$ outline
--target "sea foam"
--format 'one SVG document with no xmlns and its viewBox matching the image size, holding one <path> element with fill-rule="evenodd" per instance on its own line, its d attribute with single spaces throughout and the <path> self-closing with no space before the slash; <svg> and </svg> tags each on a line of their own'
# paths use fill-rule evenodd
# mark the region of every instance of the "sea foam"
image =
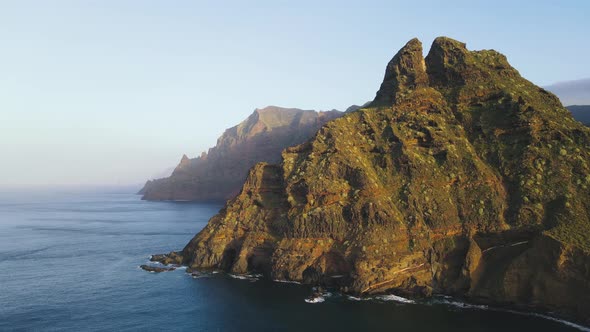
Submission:
<svg viewBox="0 0 590 332">
<path fill-rule="evenodd" d="M 519 315 L 528 316 L 532 316 L 549 320 L 563 324 L 577 329 L 586 332 L 590 332 L 590 328 L 577 324 L 573 322 L 551 316 L 544 314 L 514 310 L 504 308 L 490 307 L 486 305 L 482 305 L 472 304 L 462 302 L 455 300 L 450 297 L 446 296 L 441 299 L 437 299 L 432 302 L 438 304 L 442 304 L 456 307 L 461 309 L 465 309 L 488 310 L 493 311 L 506 312 Z"/>
<path fill-rule="evenodd" d="M 388 295 L 380 295 L 373 297 L 376 299 L 384 301 L 392 301 L 401 303 L 412 304 L 417 303 L 413 300 L 409 299 L 391 294 L 386 294 Z"/>
<path fill-rule="evenodd" d="M 273 282 L 284 283 L 297 284 L 301 284 L 300 282 L 287 280 L 282 280 L 276 279 L 272 281 L 275 281 Z"/>
<path fill-rule="evenodd" d="M 305 302 L 310 303 L 321 303 L 325 301 L 325 298 L 322 296 L 316 296 L 318 297 L 307 298 L 306 297 Z"/>
<path fill-rule="evenodd" d="M 231 277 L 235 279 L 243 280 L 247 280 L 253 282 L 258 281 L 262 275 L 260 274 L 245 274 L 241 275 L 231 274 L 227 274 Z"/>
</svg>

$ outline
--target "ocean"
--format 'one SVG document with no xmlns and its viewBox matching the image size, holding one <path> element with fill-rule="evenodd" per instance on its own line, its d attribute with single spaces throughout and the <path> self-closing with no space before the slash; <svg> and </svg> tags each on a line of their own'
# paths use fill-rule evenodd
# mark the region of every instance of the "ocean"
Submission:
<svg viewBox="0 0 590 332">
<path fill-rule="evenodd" d="M 149 273 L 138 268 L 148 261 L 150 254 L 180 250 L 206 223 L 221 208 L 222 204 L 200 204 L 184 202 L 145 202 L 132 193 L 109 192 L 96 190 L 45 190 L 22 190 L 0 193 L 0 331 L 124 331 L 153 330 L 190 331 L 491 331 L 590 331 L 586 328 L 538 316 L 463 304 L 452 299 L 441 297 L 425 302 L 414 302 L 392 296 L 384 296 L 361 300 L 334 293 L 326 294 L 323 302 L 308 304 L 305 300 L 310 294 L 309 286 L 275 282 L 258 278 L 240 278 L 222 273 L 208 274 L 195 280 L 183 270 L 161 273 Z"/>
</svg>

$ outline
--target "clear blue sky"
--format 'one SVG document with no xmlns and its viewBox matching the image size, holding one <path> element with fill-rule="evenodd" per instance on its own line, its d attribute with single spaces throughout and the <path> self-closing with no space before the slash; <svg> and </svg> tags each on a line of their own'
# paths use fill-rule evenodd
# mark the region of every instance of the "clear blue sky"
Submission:
<svg viewBox="0 0 590 332">
<path fill-rule="evenodd" d="M 336 1 L 57 1 L 0 1 L 0 187 L 27 185 L 138 184 L 178 162 L 183 152 L 194 157 L 213 144 L 222 131 L 242 120 L 257 107 L 274 105 L 312 109 L 340 109 L 372 99 L 382 79 L 386 63 L 405 42 L 413 37 L 421 38 L 427 50 L 435 36 L 444 35 L 466 42 L 470 49 L 493 48 L 507 55 L 509 60 L 524 76 L 541 85 L 590 77 L 589 55 L 590 1 L 360 1 L 356 2 Z"/>
</svg>

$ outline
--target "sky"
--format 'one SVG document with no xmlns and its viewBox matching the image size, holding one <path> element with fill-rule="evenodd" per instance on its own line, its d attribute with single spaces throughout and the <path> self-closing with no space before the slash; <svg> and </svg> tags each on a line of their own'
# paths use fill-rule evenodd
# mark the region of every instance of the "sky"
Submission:
<svg viewBox="0 0 590 332">
<path fill-rule="evenodd" d="M 410 38 L 417 37 L 423 42 L 426 52 L 435 37 L 444 35 L 466 42 L 469 49 L 495 49 L 505 54 L 523 76 L 540 85 L 590 78 L 588 33 L 590 29 L 590 1 L 423 1 L 153 1 L 147 0 L 59 1 L 0 0 L 0 187 L 77 185 L 138 185 L 177 164 L 183 153 L 193 157 L 213 146 L 223 130 L 237 124 L 256 109 L 271 105 L 321 110 L 340 109 L 372 100 L 382 79 L 387 62 Z"/>
<path fill-rule="evenodd" d="M 574 80 L 559 82 L 544 87 L 558 96 L 564 105 L 590 105 L 590 77 L 585 79 Z"/>
</svg>

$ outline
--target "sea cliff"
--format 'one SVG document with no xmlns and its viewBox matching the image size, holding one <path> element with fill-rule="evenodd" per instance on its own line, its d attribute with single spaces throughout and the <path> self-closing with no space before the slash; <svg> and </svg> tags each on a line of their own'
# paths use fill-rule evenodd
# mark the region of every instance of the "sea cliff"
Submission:
<svg viewBox="0 0 590 332">
<path fill-rule="evenodd" d="M 191 269 L 218 269 L 237 273 L 260 272 L 271 278 L 338 287 L 342 292 L 360 295 L 388 292 L 417 296 L 448 294 L 478 302 L 516 306 L 553 313 L 590 324 L 590 129 L 575 121 L 556 96 L 526 80 L 508 62 L 505 56 L 493 50 L 469 51 L 464 43 L 439 36 L 424 59 L 421 41 L 410 40 L 387 65 L 384 79 L 372 103 L 327 123 L 307 142 L 284 150 L 279 163 L 258 163 L 251 169 L 241 190 L 181 251 L 157 257 L 160 262 L 186 264 Z"/>
<path fill-rule="evenodd" d="M 147 181 L 143 188 L 139 192 L 144 200 L 218 201 L 224 201 L 234 197 L 240 190 L 250 168 L 259 162 L 276 163 L 280 161 L 282 149 L 305 142 L 325 123 L 344 114 L 335 110 L 324 112 L 269 106 L 264 108 L 255 110 L 249 117 L 239 124 L 226 130 L 218 140 L 216 146 L 196 158 L 191 159 L 184 155 L 178 165 L 169 177 Z"/>
</svg>

